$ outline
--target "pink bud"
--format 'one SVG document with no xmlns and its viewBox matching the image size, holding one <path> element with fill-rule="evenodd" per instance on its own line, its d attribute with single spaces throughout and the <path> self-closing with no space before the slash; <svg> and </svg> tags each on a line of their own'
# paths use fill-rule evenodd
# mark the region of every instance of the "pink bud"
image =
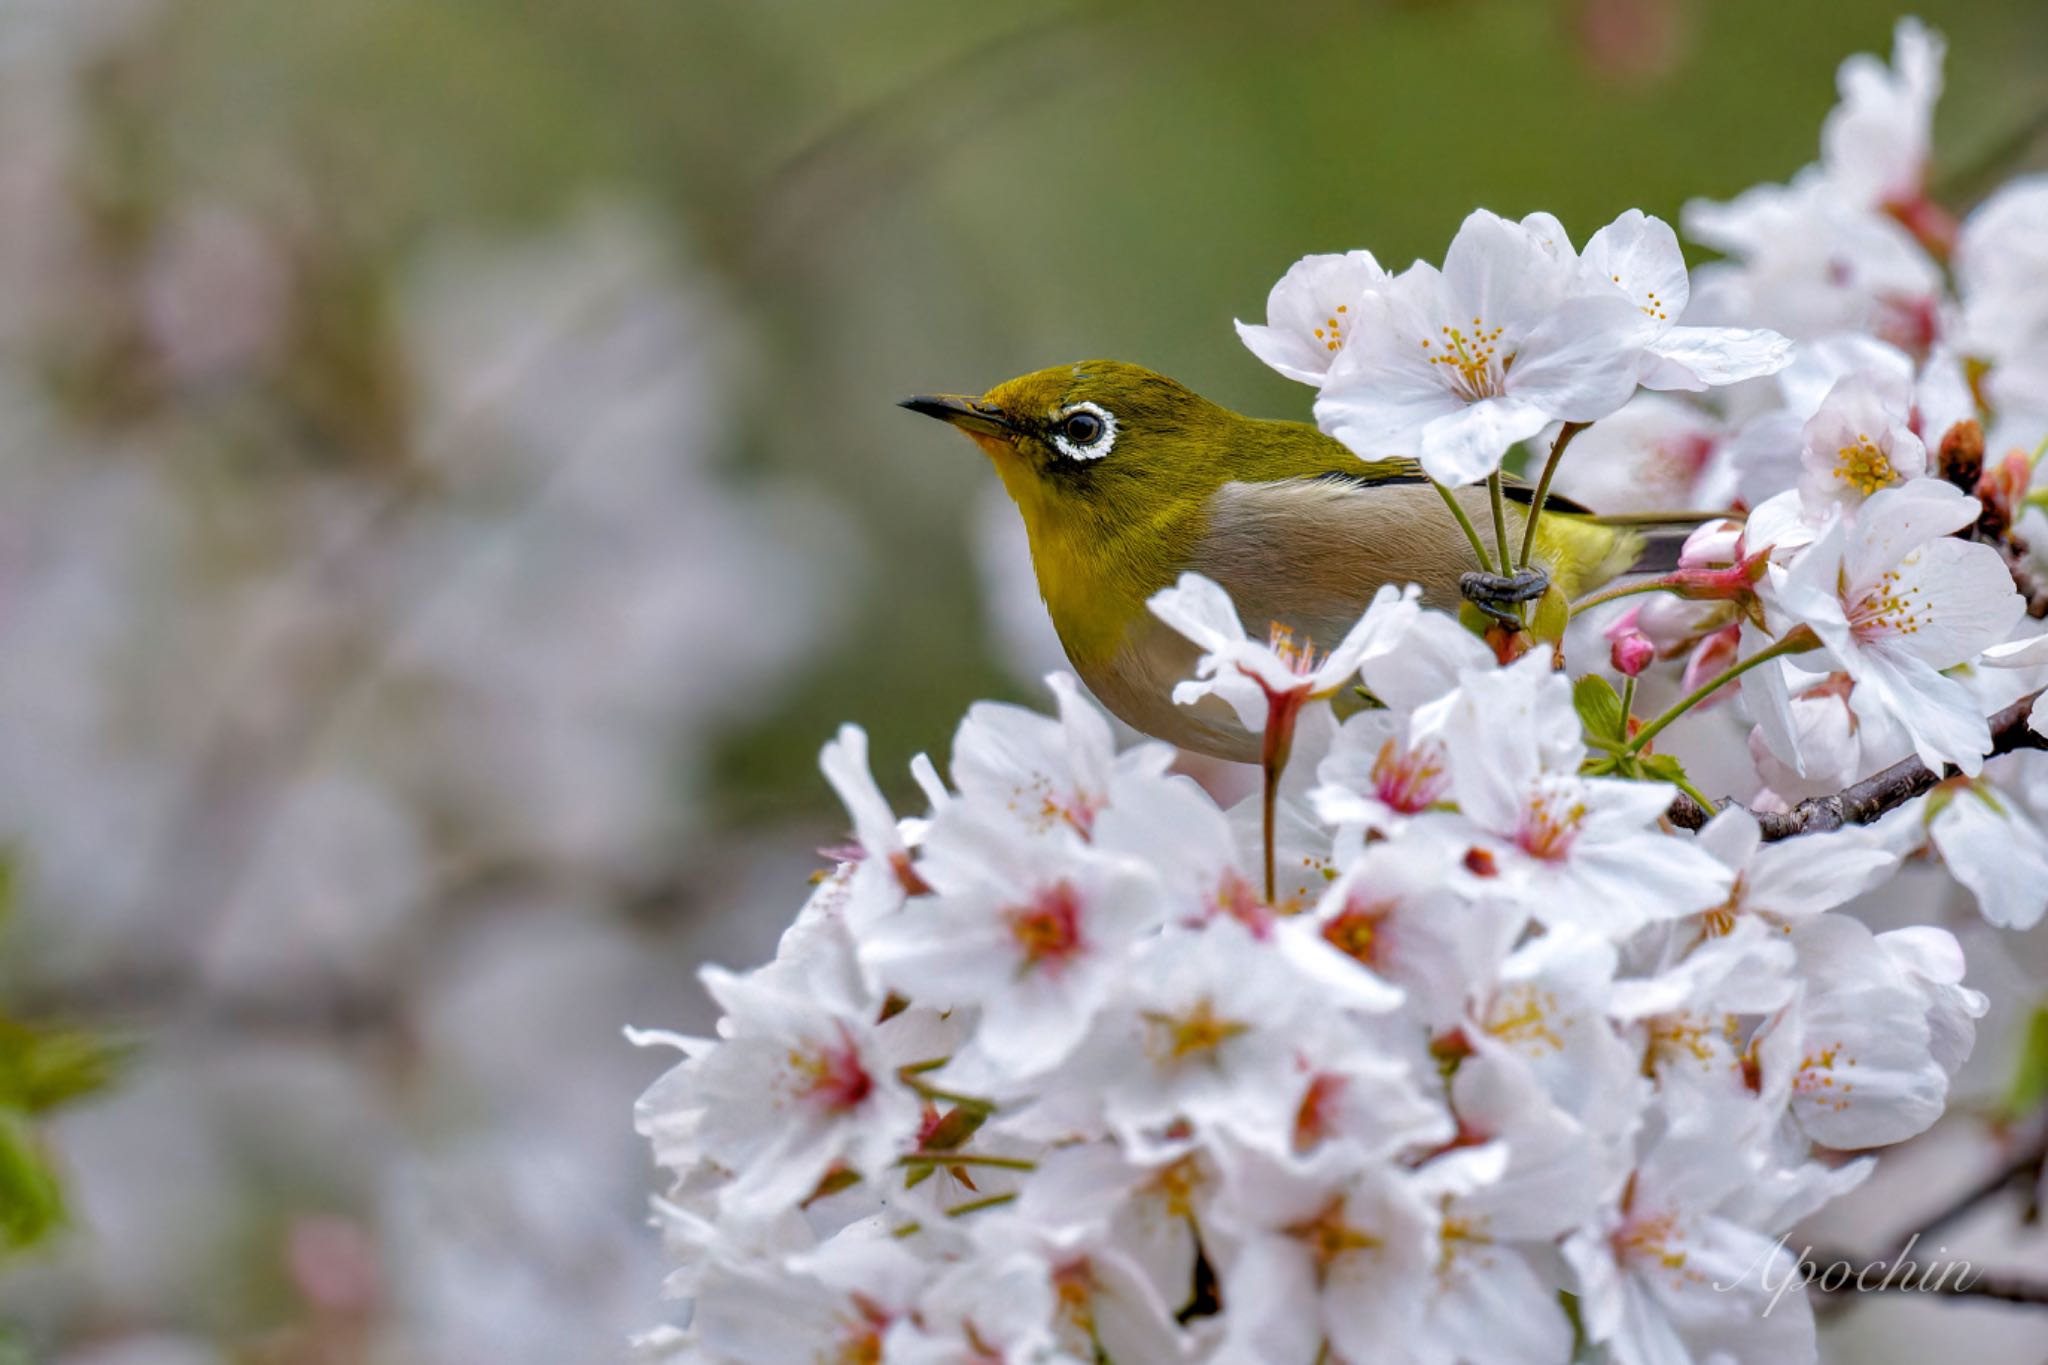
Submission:
<svg viewBox="0 0 2048 1365">
<path fill-rule="evenodd" d="M 1702 523 L 1685 540 L 1679 555 L 1679 568 L 1695 570 L 1726 566 L 1738 562 L 1744 527 L 1742 523 L 1726 519 Z"/>
<path fill-rule="evenodd" d="M 1645 599 L 1633 627 L 1649 637 L 1662 654 L 1673 654 L 1690 646 L 1702 636 L 1725 625 L 1730 620 L 1730 609 L 1725 602 L 1691 600 L 1668 594 L 1659 594 Z"/>
<path fill-rule="evenodd" d="M 1657 650 L 1649 637 L 1638 630 L 1632 629 L 1612 637 L 1611 662 L 1617 671 L 1628 677 L 1636 677 L 1654 660 Z"/>
<path fill-rule="evenodd" d="M 1680 685 L 1691 692 L 1733 664 L 1739 648 L 1742 627 L 1737 623 L 1728 626 L 1704 638 L 1689 657 Z M 1701 703 L 1702 708 L 1717 704 L 1735 695 L 1734 685 L 1721 687 Z"/>
<path fill-rule="evenodd" d="M 1611 642 L 1628 633 L 1637 630 L 1643 604 L 1639 602 L 1630 606 L 1603 628 L 1603 636 Z"/>
</svg>

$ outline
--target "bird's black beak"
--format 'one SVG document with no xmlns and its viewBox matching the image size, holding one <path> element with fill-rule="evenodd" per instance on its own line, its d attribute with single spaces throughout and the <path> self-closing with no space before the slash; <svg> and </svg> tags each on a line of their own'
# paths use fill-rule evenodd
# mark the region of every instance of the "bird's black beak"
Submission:
<svg viewBox="0 0 2048 1365">
<path fill-rule="evenodd" d="M 901 400 L 898 406 L 947 422 L 968 432 L 1007 438 L 1016 436 L 1017 428 L 998 407 L 976 399 L 958 395 L 922 395 Z"/>
</svg>

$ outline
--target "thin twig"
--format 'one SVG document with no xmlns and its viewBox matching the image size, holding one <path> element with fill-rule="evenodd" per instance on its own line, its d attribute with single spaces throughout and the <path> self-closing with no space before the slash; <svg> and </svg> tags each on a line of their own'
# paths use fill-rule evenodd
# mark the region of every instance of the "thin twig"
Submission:
<svg viewBox="0 0 2048 1365">
<path fill-rule="evenodd" d="M 2038 1182 L 2044 1162 L 2048 1162 L 2048 1108 L 2035 1112 L 2027 1126 L 2029 1130 L 2015 1146 L 2011 1155 L 1996 1171 L 1965 1191 L 1913 1230 L 1895 1240 L 1893 1256 L 1901 1254 L 1917 1241 L 1933 1237 L 1982 1205 L 2018 1183 L 2029 1179 Z"/>
<path fill-rule="evenodd" d="M 2021 160 L 2048 131 L 2048 104 L 2043 104 L 1969 161 L 1943 174 L 1929 192 L 1934 199 L 1956 205 L 1972 199 L 1999 174 Z"/>
<path fill-rule="evenodd" d="M 1552 482 L 1566 447 L 1589 423 L 1565 422 L 1553 444 L 1534 491 L 1526 519 L 1517 567 L 1526 569 L 1529 565 L 1535 543 L 1539 520 L 1543 513 Z"/>
<path fill-rule="evenodd" d="M 1773 645 L 1737 662 L 1696 688 L 1650 721 L 1630 739 L 1627 748 L 1630 753 L 1640 752 L 1664 729 L 1696 705 L 1755 667 L 1776 658 L 1817 648 L 1819 641 L 1810 630 L 1802 627 Z"/>
<path fill-rule="evenodd" d="M 2048 1282 L 2007 1271 L 1968 1269 L 1951 1281 L 1945 1277 L 1930 1283 L 1909 1276 L 1893 1282 L 1858 1285 L 1853 1275 L 1840 1286 L 1823 1286 L 1820 1278 L 1832 1268 L 1881 1265 L 1885 1262 L 1859 1262 L 1852 1257 L 1816 1253 L 1802 1262 L 1799 1276 L 1828 1296 L 1828 1301 L 1853 1303 L 1862 1294 L 1920 1293 L 1942 1298 L 1979 1298 L 2008 1303 L 2048 1306 Z"/>
<path fill-rule="evenodd" d="M 1481 570 L 1491 574 L 1495 567 L 1483 540 L 1471 519 L 1450 489 L 1440 482 L 1432 479 L 1430 484 L 1437 492 L 1466 536 Z"/>
<path fill-rule="evenodd" d="M 1915 759 L 1907 759 L 1834 794 L 1807 799 L 1785 812 L 1752 812 L 1766 841 L 1834 830 L 1848 825 L 1872 823 L 1891 810 L 1928 791 L 1956 772 L 1950 767 L 1937 774 Z M 2033 706 L 2042 693 L 2036 692 L 2020 699 L 1987 719 L 1993 742 L 1990 757 L 2027 749 L 2048 749 L 2048 739 L 2030 728 L 2029 721 Z M 1739 805 L 1727 800 L 1711 811 L 1690 797 L 1680 795 L 1666 812 L 1673 824 L 1695 831 L 1703 827 L 1717 811 Z"/>
<path fill-rule="evenodd" d="M 1508 573 L 1513 562 L 1506 519 L 1503 478 L 1497 469 L 1488 476 L 1487 482 L 1497 550 L 1503 574 Z"/>
</svg>

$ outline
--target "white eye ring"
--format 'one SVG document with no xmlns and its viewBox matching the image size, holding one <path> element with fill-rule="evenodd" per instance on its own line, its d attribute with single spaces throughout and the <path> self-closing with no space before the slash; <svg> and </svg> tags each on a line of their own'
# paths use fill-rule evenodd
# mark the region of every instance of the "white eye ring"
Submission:
<svg viewBox="0 0 2048 1365">
<path fill-rule="evenodd" d="M 1117 423 L 1113 415 L 1102 407 L 1092 402 L 1081 402 L 1067 407 L 1056 414 L 1050 437 L 1052 444 L 1066 457 L 1079 461 L 1098 460 L 1108 455 L 1113 447 L 1117 434 Z M 1084 445 L 1075 443 L 1064 434 L 1065 424 L 1077 413 L 1091 414 L 1100 423 L 1100 431 L 1094 440 Z"/>
</svg>

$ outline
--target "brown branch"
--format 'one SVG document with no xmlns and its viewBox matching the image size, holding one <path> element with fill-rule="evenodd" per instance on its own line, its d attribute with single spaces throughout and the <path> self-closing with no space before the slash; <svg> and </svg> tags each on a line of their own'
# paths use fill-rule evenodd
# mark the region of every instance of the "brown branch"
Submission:
<svg viewBox="0 0 2048 1365">
<path fill-rule="evenodd" d="M 1968 1269 L 1950 1283 L 1945 1269 L 1969 1263 L 1961 1257 L 1944 1263 L 1936 1259 L 1949 1253 L 1933 1239 L 1971 1213 L 2008 1191 L 2038 1186 L 2048 1155 L 2048 1107 L 2039 1108 L 2018 1121 L 2007 1131 L 2007 1157 L 1997 1167 L 1906 1233 L 1891 1238 L 1888 1252 L 1864 1258 L 1838 1252 L 1819 1253 L 1809 1248 L 1803 1253 L 1800 1273 L 1806 1282 L 1824 1290 L 1816 1311 L 1833 1313 L 1851 1305 L 1863 1293 L 1924 1292 L 1940 1296 L 1981 1298 L 2012 1303 L 2048 1306 L 2048 1283 L 2005 1271 Z M 1820 1282 L 1828 1267 L 1881 1267 L 1889 1272 L 1880 1283 L 1869 1283 L 1870 1275 L 1848 1277 L 1839 1287 Z M 1925 1268 L 1910 1259 L 1916 1252 L 1926 1259 Z M 1935 1284 L 1926 1283 L 1929 1274 L 1941 1275 Z M 1898 1272 L 1908 1265 L 1914 1269 L 1902 1276 Z"/>
<path fill-rule="evenodd" d="M 1944 1276 L 1928 1284 L 1925 1277 L 1904 1276 L 1895 1282 L 1858 1285 L 1852 1273 L 1841 1286 L 1824 1286 L 1821 1279 L 1831 1269 L 1846 1265 L 1853 1269 L 1866 1265 L 1890 1267 L 1883 1261 L 1864 1263 L 1847 1256 L 1813 1255 L 1802 1261 L 1798 1276 L 1827 1297 L 1824 1301 L 1853 1302 L 1862 1294 L 1922 1293 L 1945 1298 L 1980 1298 L 2001 1302 L 2048 1307 L 2048 1282 L 2007 1271 L 1978 1269 L 1962 1259 L 1950 1264 L 1968 1267 L 1951 1280 Z"/>
<path fill-rule="evenodd" d="M 2009 532 L 1996 546 L 2003 558 L 2024 601 L 2027 614 L 2034 619 L 2048 618 L 2048 578 L 2034 568 L 2027 545 L 2017 536 Z"/>
<path fill-rule="evenodd" d="M 1921 1222 L 1918 1227 L 1894 1239 L 1894 1256 L 1901 1254 L 1916 1241 L 1932 1238 L 1984 1204 L 2011 1189 L 2039 1185 L 2048 1156 L 2048 1108 L 2040 1108 L 2019 1124 L 2011 1137 L 2008 1157 L 1998 1168 L 1951 1200 L 1946 1206 Z"/>
<path fill-rule="evenodd" d="M 1872 823 L 1891 810 L 1928 791 L 1956 771 L 1951 767 L 1935 773 L 1916 759 L 1907 759 L 1834 794 L 1806 799 L 1785 812 L 1752 812 L 1766 841 L 1839 829 L 1847 825 Z M 1993 741 L 1991 757 L 2026 749 L 2048 749 L 2048 740 L 2028 726 L 2032 706 L 2043 693 L 2037 692 L 2020 699 L 1987 719 Z M 1739 804 L 1725 799 L 1711 812 L 1688 796 L 1680 795 L 1671 805 L 1666 815 L 1675 825 L 1697 832 L 1718 812 Z"/>
</svg>

